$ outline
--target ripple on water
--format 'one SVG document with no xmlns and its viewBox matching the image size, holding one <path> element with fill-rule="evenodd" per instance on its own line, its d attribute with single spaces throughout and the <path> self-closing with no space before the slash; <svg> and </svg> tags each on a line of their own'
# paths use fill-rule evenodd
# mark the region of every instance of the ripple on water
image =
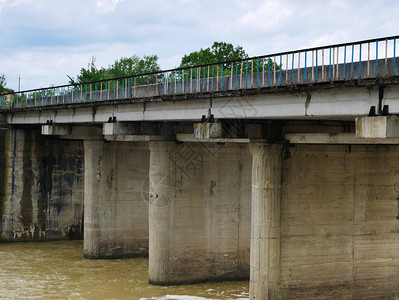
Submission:
<svg viewBox="0 0 399 300">
<path fill-rule="evenodd" d="M 248 282 L 224 282 L 164 287 L 148 285 L 147 280 L 148 259 L 143 258 L 106 260 L 86 260 L 82 258 L 82 241 L 62 241 L 62 242 L 28 243 L 0 244 L 0 299 L 69 299 L 73 300 L 88 299 L 149 299 L 164 300 L 235 299 L 248 299 Z"/>
</svg>

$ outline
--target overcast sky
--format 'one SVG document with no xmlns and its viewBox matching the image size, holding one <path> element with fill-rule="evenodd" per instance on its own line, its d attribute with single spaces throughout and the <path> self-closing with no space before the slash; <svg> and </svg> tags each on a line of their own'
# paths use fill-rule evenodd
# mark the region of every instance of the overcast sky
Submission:
<svg viewBox="0 0 399 300">
<path fill-rule="evenodd" d="M 140 56 L 154 54 L 158 55 L 162 69 L 173 68 L 178 66 L 183 55 L 212 45 L 214 41 L 222 41 L 242 46 L 250 56 L 264 55 L 280 51 L 381 37 L 399 34 L 399 2 L 391 0 L 368 1 L 344 0 L 195 0 L 0 0 L 0 74 L 4 73 L 7 78 L 7 87 L 18 90 L 18 77 L 21 76 L 21 89 L 23 90 L 69 83 L 66 75 L 77 76 L 81 67 L 86 67 L 92 56 L 96 56 L 96 65 L 105 67 L 121 57 L 128 57 L 136 54 Z"/>
</svg>

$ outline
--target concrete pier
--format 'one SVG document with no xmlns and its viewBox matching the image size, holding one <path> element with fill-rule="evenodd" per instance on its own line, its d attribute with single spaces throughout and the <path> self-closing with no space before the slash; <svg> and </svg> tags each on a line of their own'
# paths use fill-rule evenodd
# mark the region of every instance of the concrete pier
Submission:
<svg viewBox="0 0 399 300">
<path fill-rule="evenodd" d="M 253 156 L 252 171 L 252 213 L 251 236 L 251 265 L 250 288 L 250 299 L 279 299 L 280 277 L 280 252 L 281 204 L 281 163 L 282 145 L 272 144 L 252 143 L 250 147 Z"/>
<path fill-rule="evenodd" d="M 85 183 L 84 248 L 84 257 L 92 259 L 97 258 L 111 258 L 141 256 L 148 256 L 148 192 L 145 187 L 148 182 L 148 175 L 149 153 L 147 146 L 139 143 L 114 142 L 106 143 L 102 141 L 84 141 L 85 155 Z"/>
<path fill-rule="evenodd" d="M 250 299 L 313 299 L 319 297 L 339 299 L 354 298 L 377 298 L 392 299 L 399 294 L 399 287 L 397 279 L 399 275 L 398 198 L 397 175 L 399 146 L 393 145 L 295 145 L 286 146 L 281 156 L 281 147 L 277 145 L 252 144 L 253 164 L 251 268 Z"/>
<path fill-rule="evenodd" d="M 38 241 L 64 239 L 83 239 L 83 179 L 84 167 L 83 146 L 81 141 L 65 141 L 54 138 L 46 138 L 40 135 L 39 127 L 30 129 L 9 129 L 0 131 L 0 175 L 0 241 Z"/>
<path fill-rule="evenodd" d="M 249 270 L 251 175 L 251 156 L 247 145 L 187 143 L 177 144 L 173 142 L 150 142 L 151 157 L 150 162 L 150 222 L 149 281 L 153 284 L 164 285 L 216 280 L 244 279 L 249 277 Z"/>
</svg>

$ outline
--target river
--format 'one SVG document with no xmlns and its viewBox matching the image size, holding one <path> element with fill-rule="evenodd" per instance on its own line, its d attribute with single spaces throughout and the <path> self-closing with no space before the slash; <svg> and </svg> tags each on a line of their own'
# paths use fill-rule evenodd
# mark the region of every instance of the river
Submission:
<svg viewBox="0 0 399 300">
<path fill-rule="evenodd" d="M 83 241 L 61 241 L 57 242 L 33 243 L 20 243 L 0 244 L 0 299 L 140 299 L 144 300 L 153 299 L 163 300 L 168 299 L 185 300 L 214 299 L 248 299 L 248 289 L 249 285 L 248 281 L 197 284 L 165 287 L 154 286 L 147 284 L 147 275 L 148 259 L 144 258 L 105 260 L 87 260 L 82 258 L 83 248 Z"/>
</svg>

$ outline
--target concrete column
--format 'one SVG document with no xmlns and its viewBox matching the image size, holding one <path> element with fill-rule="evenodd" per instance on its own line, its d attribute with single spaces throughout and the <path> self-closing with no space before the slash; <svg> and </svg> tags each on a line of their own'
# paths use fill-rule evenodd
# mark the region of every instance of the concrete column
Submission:
<svg viewBox="0 0 399 300">
<path fill-rule="evenodd" d="M 95 186 L 97 179 L 98 181 L 97 172 L 97 162 L 103 151 L 103 141 L 84 141 L 85 159 L 84 191 L 84 258 L 95 258 L 100 256 L 100 229 L 98 207 L 96 203 L 100 192 Z"/>
<path fill-rule="evenodd" d="M 135 143 L 117 142 L 105 143 L 101 141 L 92 141 L 84 140 L 85 154 L 85 194 L 84 199 L 85 203 L 84 224 L 84 257 L 92 259 L 99 258 L 112 258 L 142 256 L 148 256 L 148 188 L 148 174 L 149 152 L 146 146 Z"/>
<path fill-rule="evenodd" d="M 247 145 L 199 143 L 150 142 L 150 204 L 149 213 L 150 219 L 149 282 L 158 285 L 192 283 L 196 282 L 244 279 L 249 278 L 249 271 L 251 172 L 252 159 Z"/>
<path fill-rule="evenodd" d="M 149 184 L 149 271 L 149 282 L 152 284 L 168 284 L 170 281 L 169 251 L 171 250 L 169 244 L 173 238 L 173 221 L 174 199 L 176 191 L 176 165 L 170 158 L 176 147 L 175 142 L 149 142 L 150 153 Z"/>
<path fill-rule="evenodd" d="M 279 299 L 280 270 L 280 229 L 281 207 L 281 158 L 282 146 L 277 144 L 267 144 L 255 143 L 250 145 L 250 149 L 253 155 L 252 172 L 252 215 L 251 238 L 250 271 L 250 299 Z"/>
</svg>

